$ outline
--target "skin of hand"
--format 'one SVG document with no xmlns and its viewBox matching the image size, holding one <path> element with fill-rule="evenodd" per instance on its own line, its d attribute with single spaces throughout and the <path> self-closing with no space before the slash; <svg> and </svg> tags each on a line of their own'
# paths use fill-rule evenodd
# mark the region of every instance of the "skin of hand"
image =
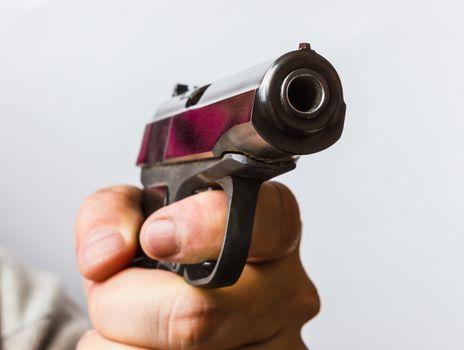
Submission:
<svg viewBox="0 0 464 350">
<path fill-rule="evenodd" d="M 267 181 L 261 188 L 258 200 L 249 259 L 241 277 L 235 285 L 225 288 L 209 290 L 189 286 L 180 276 L 167 271 L 127 267 L 134 255 L 139 241 L 145 252 L 154 259 L 183 263 L 196 263 L 218 257 L 222 243 L 227 211 L 226 195 L 221 191 L 205 191 L 160 209 L 145 219 L 141 211 L 142 190 L 128 186 L 117 186 L 98 191 L 87 198 L 79 210 L 76 227 L 76 251 L 79 268 L 84 278 L 90 318 L 94 329 L 83 336 L 77 346 L 77 350 L 127 350 L 131 349 L 178 350 L 258 350 L 307 349 L 301 338 L 301 327 L 318 313 L 320 304 L 317 292 L 304 270 L 298 253 L 301 231 L 301 224 L 298 206 L 294 196 L 283 184 Z"/>
</svg>

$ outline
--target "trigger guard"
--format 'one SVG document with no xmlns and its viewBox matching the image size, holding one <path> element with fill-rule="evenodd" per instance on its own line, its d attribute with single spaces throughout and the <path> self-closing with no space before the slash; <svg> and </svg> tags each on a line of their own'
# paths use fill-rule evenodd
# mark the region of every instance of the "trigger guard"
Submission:
<svg viewBox="0 0 464 350">
<path fill-rule="evenodd" d="M 258 195 L 262 180 L 245 178 L 234 176 L 227 176 L 216 181 L 227 195 L 228 203 L 227 221 L 225 230 L 223 243 L 219 257 L 216 262 L 207 261 L 200 264 L 188 265 L 184 265 L 184 277 L 189 284 L 206 288 L 216 288 L 225 287 L 234 284 L 239 278 L 246 264 L 252 236 L 254 217 Z"/>
<path fill-rule="evenodd" d="M 173 164 L 155 165 L 145 166 L 142 171 L 142 182 L 146 191 L 155 188 L 164 187 L 166 191 L 165 204 L 170 204 L 194 194 L 196 190 L 219 185 L 227 195 L 228 206 L 227 219 L 223 243 L 219 257 L 217 261 L 209 261 L 198 264 L 173 266 L 165 262 L 152 260 L 139 248 L 139 252 L 133 262 L 133 266 L 167 269 L 182 276 L 191 285 L 204 288 L 214 288 L 225 287 L 233 284 L 239 279 L 247 260 L 253 227 L 254 217 L 258 194 L 261 185 L 264 181 L 287 172 L 295 168 L 296 164 L 296 159 L 271 163 L 255 160 L 241 154 L 229 153 L 220 158 L 210 158 L 198 161 Z"/>
</svg>

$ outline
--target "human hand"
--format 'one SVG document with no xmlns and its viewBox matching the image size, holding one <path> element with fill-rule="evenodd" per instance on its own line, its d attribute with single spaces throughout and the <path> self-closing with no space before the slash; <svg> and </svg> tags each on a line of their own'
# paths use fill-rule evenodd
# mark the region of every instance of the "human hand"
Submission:
<svg viewBox="0 0 464 350">
<path fill-rule="evenodd" d="M 206 290 L 190 286 L 179 276 L 170 272 L 152 269 L 126 268 L 135 254 L 139 239 L 145 252 L 154 259 L 183 263 L 194 263 L 217 258 L 221 247 L 226 219 L 226 195 L 220 191 L 208 191 L 197 194 L 158 210 L 145 220 L 141 210 L 141 189 L 125 186 L 118 186 L 96 192 L 85 201 L 79 210 L 76 228 L 76 248 L 79 267 L 85 280 L 89 312 L 94 329 L 81 339 L 77 350 L 105 349 L 208 350 L 242 349 L 291 350 L 306 349 L 300 335 L 302 326 L 318 313 L 319 299 L 315 288 L 303 269 L 298 252 L 301 228 L 298 206 L 291 192 L 282 184 L 267 181 L 260 189 L 249 259 L 241 277 L 235 285 L 223 289 Z"/>
</svg>

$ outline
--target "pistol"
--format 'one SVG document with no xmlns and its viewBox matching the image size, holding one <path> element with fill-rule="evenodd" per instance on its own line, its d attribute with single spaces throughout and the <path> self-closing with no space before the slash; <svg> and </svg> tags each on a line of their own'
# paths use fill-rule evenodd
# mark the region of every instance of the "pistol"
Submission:
<svg viewBox="0 0 464 350">
<path fill-rule="evenodd" d="M 335 143 L 342 134 L 346 107 L 339 77 L 333 66 L 306 43 L 300 43 L 298 49 L 234 75 L 200 87 L 191 87 L 181 84 L 176 84 L 172 97 L 161 104 L 150 123 L 146 126 L 137 162 L 141 169 L 141 180 L 144 187 L 144 211 L 147 216 L 160 207 L 152 203 L 169 204 L 201 191 L 211 189 L 222 189 L 228 197 L 228 210 L 222 250 L 217 260 L 185 265 L 153 260 L 146 256 L 140 248 L 132 262 L 134 266 L 166 269 L 181 275 L 191 285 L 206 288 L 217 288 L 232 285 L 238 280 L 246 263 L 251 240 L 257 198 L 261 184 L 265 181 L 294 169 L 299 156 L 322 151 Z"/>
</svg>

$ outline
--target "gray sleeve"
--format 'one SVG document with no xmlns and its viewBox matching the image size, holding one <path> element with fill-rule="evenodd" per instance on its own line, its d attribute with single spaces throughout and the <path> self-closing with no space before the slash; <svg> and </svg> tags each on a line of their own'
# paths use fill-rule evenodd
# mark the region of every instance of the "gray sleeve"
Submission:
<svg viewBox="0 0 464 350">
<path fill-rule="evenodd" d="M 61 350 L 74 349 L 79 338 L 90 326 L 84 314 L 66 295 L 57 278 L 49 274 L 29 269 L 16 262 L 0 248 L 0 350 Z"/>
</svg>

